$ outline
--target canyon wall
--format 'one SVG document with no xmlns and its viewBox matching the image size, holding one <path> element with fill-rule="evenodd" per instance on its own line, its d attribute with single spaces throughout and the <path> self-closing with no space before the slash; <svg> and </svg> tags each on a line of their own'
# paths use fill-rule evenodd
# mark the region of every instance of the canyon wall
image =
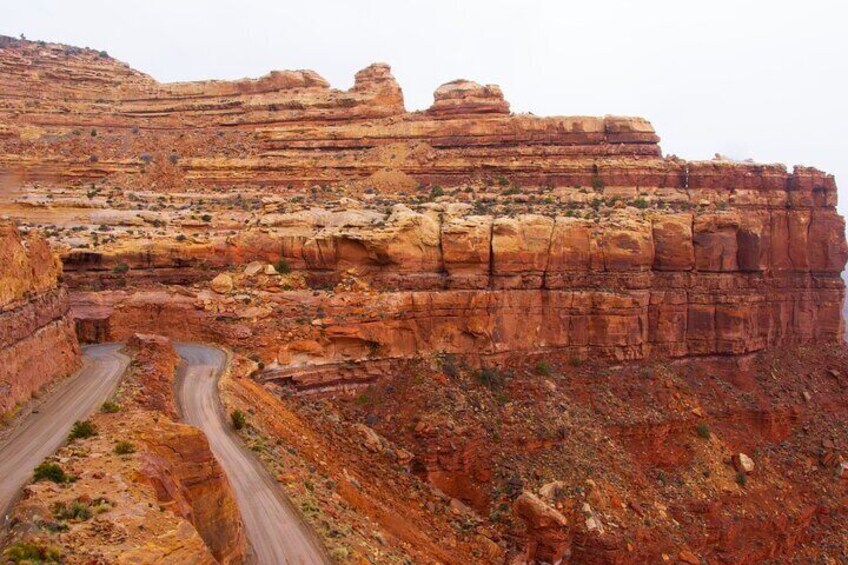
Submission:
<svg viewBox="0 0 848 565">
<path fill-rule="evenodd" d="M 17 404 L 29 400 L 37 391 L 57 378 L 64 377 L 80 366 L 80 352 L 69 311 L 68 292 L 57 283 L 62 266 L 43 237 L 35 235 L 23 237 L 11 223 L 0 223 L 0 414 L 13 410 Z"/>
<path fill-rule="evenodd" d="M 492 356 L 550 351 L 576 358 L 644 359 L 654 357 L 741 356 L 788 343 L 833 342 L 842 335 L 843 269 L 848 255 L 834 177 L 815 169 L 727 161 L 687 161 L 660 153 L 658 137 L 646 119 L 627 117 L 541 117 L 512 114 L 500 88 L 460 79 L 438 87 L 429 110 L 406 113 L 401 89 L 384 63 L 361 70 L 349 91 L 336 90 L 313 71 L 277 71 L 259 79 L 162 84 L 97 51 L 6 39 L 0 46 L 0 117 L 5 125 L 0 141 L 0 171 L 17 192 L 8 206 L 11 214 L 55 231 L 75 300 L 81 335 L 90 340 L 123 339 L 135 331 L 165 332 L 177 339 L 203 338 L 258 352 L 273 378 L 287 379 L 294 369 L 307 386 L 346 379 L 350 362 L 389 360 L 432 351 Z M 302 279 L 265 269 L 243 277 L 243 268 L 253 260 L 294 270 Z M 209 281 L 224 270 L 237 282 L 210 292 Z M 99 296 L 83 291 L 114 290 Z"/>
</svg>

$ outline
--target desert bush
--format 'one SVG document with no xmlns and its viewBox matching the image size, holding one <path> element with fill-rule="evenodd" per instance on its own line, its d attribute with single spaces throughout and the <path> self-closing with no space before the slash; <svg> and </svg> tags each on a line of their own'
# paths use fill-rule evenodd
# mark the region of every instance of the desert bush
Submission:
<svg viewBox="0 0 848 565">
<path fill-rule="evenodd" d="M 497 369 L 489 367 L 482 367 L 476 374 L 476 378 L 479 383 L 491 390 L 497 389 L 501 387 L 503 383 L 504 377 Z"/>
<path fill-rule="evenodd" d="M 630 203 L 635 207 L 641 209 L 646 209 L 649 205 L 648 201 L 644 198 L 643 197 L 639 197 L 635 199 Z"/>
<path fill-rule="evenodd" d="M 97 428 L 88 420 L 75 422 L 68 437 L 69 441 L 77 439 L 84 439 L 96 436 L 97 434 Z"/>
<path fill-rule="evenodd" d="M 46 480 L 59 484 L 70 482 L 71 479 L 69 475 L 65 473 L 61 466 L 55 463 L 51 463 L 43 462 L 34 469 L 33 478 L 35 482 Z"/>
<path fill-rule="evenodd" d="M 64 502 L 58 502 L 54 504 L 52 509 L 54 518 L 58 520 L 66 520 L 85 521 L 91 518 L 92 514 L 89 505 L 79 500 L 75 500 L 68 504 Z"/>
<path fill-rule="evenodd" d="M 135 446 L 132 442 L 126 441 L 120 441 L 116 443 L 114 449 L 114 453 L 120 455 L 125 455 L 134 453 L 136 450 Z"/>
<path fill-rule="evenodd" d="M 246 417 L 244 413 L 240 410 L 236 409 L 231 412 L 231 419 L 232 425 L 235 430 L 241 430 L 246 424 Z"/>
<path fill-rule="evenodd" d="M 4 551 L 3 555 L 5 559 L 12 563 L 26 563 L 31 564 L 40 563 L 49 564 L 61 562 L 61 554 L 57 549 L 44 545 L 32 542 L 17 541 Z"/>
<path fill-rule="evenodd" d="M 107 400 L 102 404 L 101 408 L 101 412 L 106 413 L 116 413 L 120 411 L 120 405 L 113 401 Z"/>
<path fill-rule="evenodd" d="M 291 272 L 291 267 L 288 261 L 284 258 L 280 258 L 274 266 L 277 272 L 281 274 L 286 274 Z"/>
<path fill-rule="evenodd" d="M 535 368 L 535 372 L 540 375 L 545 376 L 550 375 L 552 370 L 551 365 L 547 362 L 542 360 L 536 363 Z"/>
</svg>

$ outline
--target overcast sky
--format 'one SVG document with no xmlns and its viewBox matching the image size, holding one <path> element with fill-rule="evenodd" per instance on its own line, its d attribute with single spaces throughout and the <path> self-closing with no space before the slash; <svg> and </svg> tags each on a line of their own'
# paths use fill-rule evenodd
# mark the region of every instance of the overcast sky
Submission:
<svg viewBox="0 0 848 565">
<path fill-rule="evenodd" d="M 500 85 L 515 112 L 530 111 L 538 115 L 640 115 L 651 120 L 662 139 L 663 153 L 694 159 L 711 158 L 716 151 L 740 159 L 812 165 L 834 173 L 843 186 L 840 211 L 848 212 L 848 95 L 848 11 L 840 1 L 654 0 L 454 0 L 243 0 L 236 2 L 205 0 L 32 0 L 20 1 L 0 0 L 0 33 L 101 49 L 162 81 L 261 76 L 273 69 L 314 69 L 340 89 L 352 86 L 354 72 L 376 61 L 388 62 L 403 89 L 408 110 L 428 107 L 435 87 L 456 77 Z"/>
</svg>

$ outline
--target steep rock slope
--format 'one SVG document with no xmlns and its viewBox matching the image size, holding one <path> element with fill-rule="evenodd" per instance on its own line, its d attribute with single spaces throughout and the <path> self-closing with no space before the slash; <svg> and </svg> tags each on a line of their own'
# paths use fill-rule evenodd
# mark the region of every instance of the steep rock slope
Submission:
<svg viewBox="0 0 848 565">
<path fill-rule="evenodd" d="M 11 223 L 0 223 L 0 414 L 9 412 L 19 403 L 29 400 L 34 393 L 55 379 L 68 375 L 80 365 L 80 352 L 69 311 L 68 292 L 57 282 L 62 266 L 44 238 L 37 235 L 23 237 Z"/>
<path fill-rule="evenodd" d="M 693 162 L 662 156 L 652 126 L 641 118 L 512 115 L 499 87 L 458 80 L 439 87 L 427 112 L 405 112 L 401 90 L 385 64 L 361 70 L 351 90 L 335 90 L 312 71 L 282 71 L 254 80 L 161 84 L 98 51 L 6 39 L 0 50 L 0 67 L 8 78 L 0 84 L 0 114 L 7 119 L 0 166 L 19 193 L 6 206 L 13 215 L 50 228 L 62 246 L 69 284 L 80 290 L 167 284 L 195 285 L 193 307 L 171 295 L 131 293 L 98 298 L 76 310 L 85 337 L 98 340 L 166 326 L 173 336 L 213 334 L 229 345 L 254 347 L 265 362 L 320 368 L 302 381 L 310 386 L 340 380 L 337 367 L 351 362 L 407 357 L 423 350 L 495 355 L 557 349 L 579 358 L 642 359 L 661 356 L 745 355 L 782 344 L 837 340 L 842 335 L 843 269 L 848 255 L 833 177 L 815 169 L 725 161 Z M 222 270 L 240 271 L 252 260 L 295 269 L 317 294 L 310 296 L 270 272 L 251 273 L 248 283 L 210 295 L 201 288 Z M 352 278 L 371 292 L 347 292 L 343 282 Z M 291 327 L 292 314 L 311 323 Z M 277 370 L 266 378 L 289 378 Z M 242 308 L 247 296 L 256 309 Z"/>
</svg>

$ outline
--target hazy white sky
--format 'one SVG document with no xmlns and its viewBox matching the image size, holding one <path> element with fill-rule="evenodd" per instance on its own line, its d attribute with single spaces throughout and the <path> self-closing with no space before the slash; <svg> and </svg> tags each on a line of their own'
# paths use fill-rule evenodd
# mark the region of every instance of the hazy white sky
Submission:
<svg viewBox="0 0 848 565">
<path fill-rule="evenodd" d="M 516 112 L 531 111 L 539 115 L 619 114 L 644 116 L 651 120 L 662 139 L 663 151 L 688 158 L 711 158 L 715 152 L 766 162 L 813 165 L 835 174 L 843 186 L 840 210 L 848 212 L 848 113 L 845 90 L 848 85 L 848 8 L 840 1 L 623 0 L 426 0 L 243 0 L 236 2 L 205 0 L 0 0 L 0 33 L 101 49 L 162 81 L 254 77 L 275 69 L 314 69 L 340 89 L 351 86 L 354 72 L 377 60 L 390 63 L 404 91 L 408 110 L 428 107 L 435 87 L 456 77 L 500 85 Z"/>
</svg>

